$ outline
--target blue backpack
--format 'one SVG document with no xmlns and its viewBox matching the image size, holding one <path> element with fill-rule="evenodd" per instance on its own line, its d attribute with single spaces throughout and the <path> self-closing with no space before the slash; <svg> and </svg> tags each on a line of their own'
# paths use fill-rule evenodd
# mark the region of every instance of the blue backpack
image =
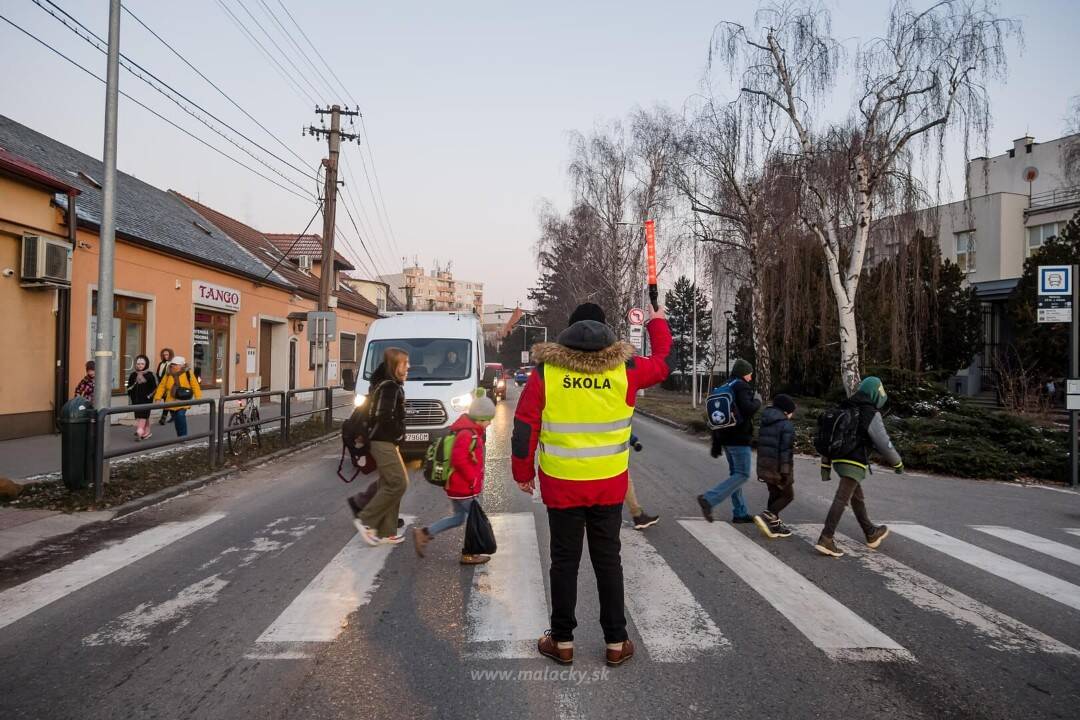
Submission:
<svg viewBox="0 0 1080 720">
<path fill-rule="evenodd" d="M 710 430 L 720 430 L 732 427 L 738 424 L 739 420 L 737 406 L 735 401 L 734 386 L 737 380 L 733 379 L 722 385 L 712 389 L 706 400 L 705 406 L 706 422 Z"/>
</svg>

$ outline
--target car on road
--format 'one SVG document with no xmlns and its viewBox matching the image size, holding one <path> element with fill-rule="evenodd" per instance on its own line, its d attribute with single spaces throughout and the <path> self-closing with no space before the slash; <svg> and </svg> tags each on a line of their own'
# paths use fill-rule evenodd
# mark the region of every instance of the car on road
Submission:
<svg viewBox="0 0 1080 720">
<path fill-rule="evenodd" d="M 524 385 L 534 370 L 534 366 L 522 366 L 515 375 L 515 381 L 519 387 Z"/>
<path fill-rule="evenodd" d="M 393 347 L 403 349 L 409 354 L 410 369 L 405 385 L 406 433 L 402 449 L 403 453 L 413 455 L 423 452 L 430 442 L 445 435 L 450 427 L 468 408 L 481 382 L 485 365 L 484 346 L 479 318 L 470 313 L 448 312 L 397 312 L 372 323 L 367 336 L 355 394 L 354 407 L 361 407 L 366 400 L 372 374 L 382 361 L 386 349 Z"/>
<path fill-rule="evenodd" d="M 496 403 L 506 398 L 506 371 L 501 363 L 486 363 L 482 385 L 488 392 L 490 398 Z"/>
</svg>

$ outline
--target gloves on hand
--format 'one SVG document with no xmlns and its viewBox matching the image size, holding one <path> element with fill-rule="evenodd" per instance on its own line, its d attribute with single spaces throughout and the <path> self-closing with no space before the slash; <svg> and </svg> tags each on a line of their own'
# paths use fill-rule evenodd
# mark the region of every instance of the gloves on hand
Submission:
<svg viewBox="0 0 1080 720">
<path fill-rule="evenodd" d="M 905 468 L 902 462 L 894 466 L 894 472 L 897 474 L 903 474 L 905 470 Z"/>
<path fill-rule="evenodd" d="M 713 441 L 712 442 L 710 454 L 712 458 L 719 458 L 723 452 L 723 446 L 714 435 Z"/>
<path fill-rule="evenodd" d="M 822 481 L 827 482 L 831 480 L 831 468 L 821 468 L 820 472 L 820 476 Z"/>
</svg>

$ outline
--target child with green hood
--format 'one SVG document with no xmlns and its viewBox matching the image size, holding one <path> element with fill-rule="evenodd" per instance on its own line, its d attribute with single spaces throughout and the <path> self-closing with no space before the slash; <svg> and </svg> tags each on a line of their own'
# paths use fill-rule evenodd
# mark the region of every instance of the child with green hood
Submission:
<svg viewBox="0 0 1080 720">
<path fill-rule="evenodd" d="M 824 481 L 831 479 L 831 471 L 835 470 L 841 480 L 815 549 L 822 554 L 834 557 L 844 556 L 834 541 L 834 533 L 846 507 L 849 503 L 866 537 L 867 546 L 876 549 L 890 532 L 885 525 L 875 526 L 868 517 L 861 484 L 870 468 L 870 451 L 875 450 L 899 475 L 904 468 L 901 458 L 889 438 L 880 411 L 887 401 L 887 395 L 880 378 L 867 376 L 860 384 L 856 393 L 841 403 L 841 408 L 855 410 L 858 414 L 858 442 L 854 450 L 839 458 L 821 457 L 821 476 Z"/>
</svg>

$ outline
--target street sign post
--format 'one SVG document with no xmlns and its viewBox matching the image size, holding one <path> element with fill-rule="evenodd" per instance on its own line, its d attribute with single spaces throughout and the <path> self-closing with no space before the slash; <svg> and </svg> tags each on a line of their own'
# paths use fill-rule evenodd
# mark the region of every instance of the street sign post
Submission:
<svg viewBox="0 0 1080 720">
<path fill-rule="evenodd" d="M 628 312 L 628 322 L 632 325 L 641 326 L 644 322 L 644 311 L 640 308 L 631 308 Z"/>
<path fill-rule="evenodd" d="M 527 365 L 530 361 L 530 351 L 522 351 L 521 356 L 521 365 Z"/>
<path fill-rule="evenodd" d="M 1073 319 L 1073 284 L 1074 280 L 1072 266 L 1059 266 L 1038 266 L 1038 277 L 1037 318 L 1038 323 L 1071 323 Z"/>
<path fill-rule="evenodd" d="M 1080 482 L 1078 438 L 1078 412 L 1080 408 L 1080 311 L 1080 289 L 1077 284 L 1078 265 L 1046 265 L 1037 267 L 1037 319 L 1039 323 L 1070 323 L 1069 354 L 1069 378 L 1067 382 L 1066 405 L 1070 419 L 1070 485 L 1076 488 Z"/>
<path fill-rule="evenodd" d="M 642 353 L 644 335 L 644 330 L 642 325 L 631 325 L 629 328 L 629 340 L 637 352 Z"/>
</svg>

